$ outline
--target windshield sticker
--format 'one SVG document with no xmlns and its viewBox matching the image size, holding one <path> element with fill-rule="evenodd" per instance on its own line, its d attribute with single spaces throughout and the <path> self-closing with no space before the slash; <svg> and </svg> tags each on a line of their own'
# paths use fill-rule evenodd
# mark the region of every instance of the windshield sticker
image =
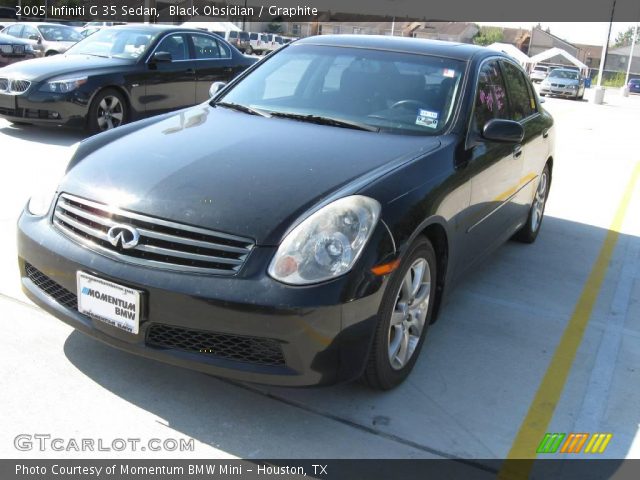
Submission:
<svg viewBox="0 0 640 480">
<path fill-rule="evenodd" d="M 455 76 L 455 70 L 445 68 L 443 71 L 443 76 L 445 77 L 454 78 Z"/>
<path fill-rule="evenodd" d="M 424 126 L 429 128 L 433 128 L 433 129 L 437 128 L 438 122 L 438 116 L 439 116 L 438 112 L 429 111 L 427 110 L 419 109 L 419 111 L 415 121 L 416 125 Z"/>
</svg>

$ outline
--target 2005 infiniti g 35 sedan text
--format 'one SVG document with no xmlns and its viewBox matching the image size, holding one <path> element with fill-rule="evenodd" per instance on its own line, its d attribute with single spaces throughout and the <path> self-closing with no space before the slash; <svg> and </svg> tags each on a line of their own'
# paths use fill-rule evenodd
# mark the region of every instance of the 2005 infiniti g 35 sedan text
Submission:
<svg viewBox="0 0 640 480">
<path fill-rule="evenodd" d="M 365 36 L 324 36 L 304 39 L 282 48 L 218 91 L 209 103 L 119 127 L 85 140 L 77 148 L 61 181 L 32 197 L 19 221 L 19 259 L 23 288 L 30 298 L 63 321 L 113 346 L 165 362 L 235 379 L 282 385 L 324 384 L 364 377 L 374 388 L 389 389 L 403 381 L 412 369 L 443 298 L 466 269 L 510 237 L 532 243 L 539 232 L 552 176 L 554 143 L 553 119 L 542 107 L 526 75 L 510 57 L 480 47 L 414 39 Z"/>
</svg>

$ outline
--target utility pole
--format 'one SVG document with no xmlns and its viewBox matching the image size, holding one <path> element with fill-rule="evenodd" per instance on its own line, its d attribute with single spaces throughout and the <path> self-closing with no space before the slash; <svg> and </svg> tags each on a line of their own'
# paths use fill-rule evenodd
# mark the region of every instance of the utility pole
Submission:
<svg viewBox="0 0 640 480">
<path fill-rule="evenodd" d="M 634 33 L 631 45 L 629 58 L 627 71 L 626 73 L 624 87 L 626 88 L 627 84 L 628 84 L 633 57 L 635 45 L 637 40 L 638 34 L 638 24 L 635 25 Z"/>
<path fill-rule="evenodd" d="M 616 4 L 616 0 L 613 0 L 610 20 L 608 30 L 607 38 L 606 42 L 603 46 L 602 55 L 599 71 L 597 85 L 594 94 L 593 103 L 598 104 L 602 104 L 604 99 L 604 93 L 605 91 L 601 84 L 602 79 L 606 62 L 606 58 L 608 53 L 608 49 L 614 16 L 615 8 Z"/>
</svg>

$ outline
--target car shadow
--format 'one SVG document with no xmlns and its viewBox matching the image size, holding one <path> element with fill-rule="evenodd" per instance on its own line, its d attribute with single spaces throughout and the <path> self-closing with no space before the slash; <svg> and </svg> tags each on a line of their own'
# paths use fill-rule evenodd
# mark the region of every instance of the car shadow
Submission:
<svg viewBox="0 0 640 480">
<path fill-rule="evenodd" d="M 537 242 L 529 246 L 509 241 L 469 274 L 445 303 L 439 321 L 432 327 L 414 370 L 406 382 L 390 392 L 375 392 L 358 382 L 329 387 L 299 389 L 268 387 L 230 382 L 142 358 L 112 348 L 75 331 L 65 340 L 64 355 L 78 370 L 115 395 L 165 420 L 174 430 L 242 458 L 308 458 L 309 452 L 338 458 L 367 457 L 365 446 L 353 445 L 345 451 L 338 441 L 334 446 L 319 443 L 313 432 L 331 431 L 331 425 L 345 426 L 390 439 L 425 453 L 476 459 L 500 459 L 506 456 L 577 303 L 608 230 L 547 216 Z M 548 431 L 571 433 L 584 410 L 585 391 L 609 316 L 621 272 L 630 251 L 640 249 L 639 237 L 620 234 L 610 265 L 561 398 Z M 621 384 L 638 384 L 624 362 L 631 362 L 640 352 L 628 342 L 621 345 L 616 370 L 610 382 L 619 389 L 608 392 L 602 401 L 629 405 L 598 420 L 600 427 L 615 434 L 604 458 L 624 458 L 631 447 L 640 419 L 631 405 L 638 396 L 637 389 L 623 398 Z M 298 417 L 280 418 L 282 406 L 305 413 L 305 434 L 302 436 Z M 626 328 L 640 331 L 640 324 L 627 320 Z M 268 441 L 257 445 L 255 432 Z M 618 461 L 609 463 L 612 471 L 619 467 Z"/>
<path fill-rule="evenodd" d="M 88 136 L 81 131 L 56 127 L 41 127 L 33 125 L 7 125 L 0 128 L 0 135 L 6 135 L 20 140 L 42 144 L 58 146 L 70 146 L 75 143 L 82 140 Z"/>
</svg>

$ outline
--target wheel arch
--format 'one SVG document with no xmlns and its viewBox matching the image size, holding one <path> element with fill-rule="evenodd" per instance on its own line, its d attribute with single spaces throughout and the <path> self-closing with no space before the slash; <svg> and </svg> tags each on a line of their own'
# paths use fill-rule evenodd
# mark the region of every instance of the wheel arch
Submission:
<svg viewBox="0 0 640 480">
<path fill-rule="evenodd" d="M 434 303 L 432 317 L 432 324 L 437 320 L 447 281 L 447 275 L 450 257 L 450 241 L 451 237 L 448 231 L 448 224 L 445 219 L 439 216 L 432 216 L 427 219 L 417 226 L 413 233 L 406 241 L 403 250 L 409 247 L 419 235 L 426 237 L 430 242 L 433 247 L 436 254 L 437 267 L 436 274 L 436 296 Z"/>
</svg>

